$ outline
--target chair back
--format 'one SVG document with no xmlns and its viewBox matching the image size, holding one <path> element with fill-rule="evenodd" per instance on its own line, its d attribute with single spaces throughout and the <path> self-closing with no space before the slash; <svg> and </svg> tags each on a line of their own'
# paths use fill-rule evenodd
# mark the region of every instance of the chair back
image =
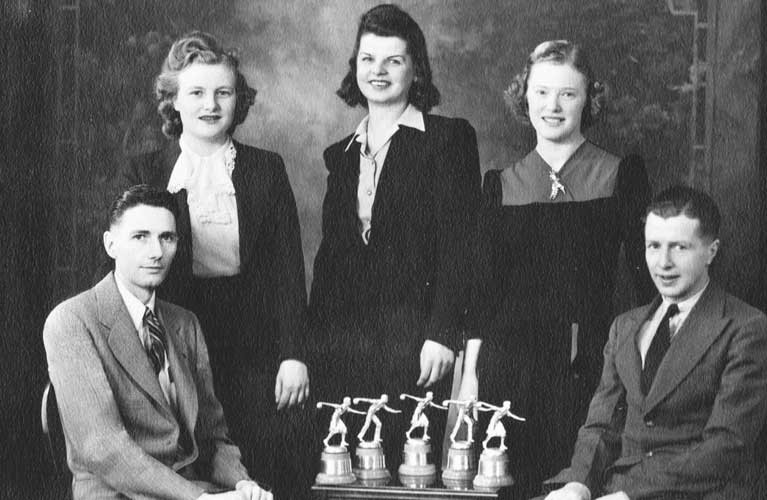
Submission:
<svg viewBox="0 0 767 500">
<path fill-rule="evenodd" d="M 68 471 L 66 460 L 66 446 L 56 401 L 54 389 L 50 381 L 48 381 L 43 392 L 41 406 L 41 425 L 44 436 L 45 435 L 49 451 L 54 470 L 57 474 Z"/>
</svg>

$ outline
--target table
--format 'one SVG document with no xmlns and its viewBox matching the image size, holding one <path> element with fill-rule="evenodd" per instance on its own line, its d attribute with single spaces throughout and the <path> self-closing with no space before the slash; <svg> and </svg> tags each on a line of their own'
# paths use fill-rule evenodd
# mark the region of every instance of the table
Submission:
<svg viewBox="0 0 767 500">
<path fill-rule="evenodd" d="M 454 490 L 443 488 L 410 488 L 402 486 L 389 486 L 369 487 L 356 484 L 349 485 L 312 485 L 312 500 L 371 500 L 375 499 L 390 500 L 440 499 L 449 500 L 464 500 L 497 499 L 506 498 L 503 491 L 496 493 L 471 490 Z"/>
</svg>

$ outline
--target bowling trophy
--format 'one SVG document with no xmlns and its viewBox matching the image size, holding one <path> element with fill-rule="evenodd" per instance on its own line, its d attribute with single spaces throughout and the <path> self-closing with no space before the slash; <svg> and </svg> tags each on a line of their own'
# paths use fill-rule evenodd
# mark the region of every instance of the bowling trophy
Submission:
<svg viewBox="0 0 767 500">
<path fill-rule="evenodd" d="M 400 400 L 411 399 L 418 402 L 411 419 L 410 427 L 406 433 L 407 440 L 404 446 L 403 455 L 403 461 L 398 470 L 398 476 L 401 483 L 405 486 L 417 488 L 424 488 L 433 484 L 436 480 L 436 467 L 430 460 L 432 450 L 428 433 L 429 421 L 425 413 L 426 408 L 431 406 L 442 409 L 448 409 L 433 402 L 433 392 L 429 391 L 425 397 L 421 398 L 407 394 L 400 394 Z M 420 438 L 412 436 L 412 432 L 419 427 L 423 430 Z"/>
<path fill-rule="evenodd" d="M 323 402 L 318 402 L 316 406 L 319 410 L 324 406 L 335 408 L 329 424 L 328 434 L 323 441 L 324 449 L 322 453 L 320 470 L 315 479 L 316 483 L 324 485 L 347 484 L 355 482 L 356 478 L 352 471 L 350 456 L 347 449 L 348 445 L 346 440 L 347 428 L 341 418 L 344 413 L 349 412 L 362 415 L 366 413 L 349 408 L 352 400 L 348 397 L 344 397 L 343 402 L 338 404 Z M 336 445 L 330 445 L 330 439 L 336 435 L 340 435 L 340 442 Z"/>
<path fill-rule="evenodd" d="M 494 412 L 489 422 L 485 439 L 482 444 L 483 448 L 479 461 L 478 473 L 473 481 L 474 489 L 484 491 L 495 491 L 504 486 L 511 486 L 514 482 L 513 478 L 509 472 L 509 461 L 505 452 L 507 448 L 505 444 L 506 430 L 501 421 L 502 418 L 507 416 L 524 423 L 525 419 L 510 412 L 510 401 L 504 401 L 503 405 L 499 407 L 482 402 L 477 403 L 478 410 L 485 412 Z M 499 446 L 494 448 L 488 446 L 491 439 L 499 437 Z"/>
<path fill-rule="evenodd" d="M 468 400 L 445 400 L 442 404 L 446 406 L 453 404 L 458 407 L 458 415 L 450 437 L 451 445 L 448 451 L 447 466 L 442 474 L 443 485 L 451 489 L 470 489 L 472 482 L 472 478 L 477 474 L 477 466 L 473 446 L 473 425 L 478 417 L 476 396 Z M 455 440 L 463 423 L 467 426 L 467 439 L 462 441 Z"/>
<path fill-rule="evenodd" d="M 384 486 L 391 480 L 391 474 L 386 468 L 385 459 L 381 442 L 381 428 L 382 424 L 376 413 L 382 409 L 391 413 L 400 413 L 402 412 L 387 406 L 389 397 L 383 393 L 379 399 L 354 397 L 353 404 L 370 403 L 364 425 L 358 434 L 359 444 L 356 450 L 356 467 L 352 470 L 363 486 Z M 365 441 L 365 436 L 371 424 L 375 424 L 374 436 L 371 441 Z"/>
</svg>

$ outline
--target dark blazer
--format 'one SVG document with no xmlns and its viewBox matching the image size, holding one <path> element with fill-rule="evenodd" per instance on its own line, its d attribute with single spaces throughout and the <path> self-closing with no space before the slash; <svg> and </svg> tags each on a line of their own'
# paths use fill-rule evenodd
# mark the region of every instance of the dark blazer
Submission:
<svg viewBox="0 0 767 500">
<path fill-rule="evenodd" d="M 205 490 L 195 479 L 207 481 L 232 489 L 239 480 L 248 478 L 247 471 L 240 461 L 240 451 L 228 439 L 222 408 L 214 394 L 207 350 L 197 318 L 189 311 L 158 299 L 155 310 L 166 330 L 168 359 L 176 387 L 178 404 L 178 419 L 167 402 L 111 273 L 95 287 L 57 306 L 46 320 L 43 334 L 51 382 L 55 389 L 66 441 L 68 464 L 73 473 L 73 496 L 74 500 L 97 498 L 140 498 L 197 499 Z"/>
<path fill-rule="evenodd" d="M 296 204 L 281 157 L 275 153 L 244 145 L 235 141 L 236 155 L 232 179 L 235 190 L 239 224 L 241 273 L 251 305 L 255 310 L 256 324 L 248 325 L 260 345 L 257 349 L 265 359 L 274 354 L 281 359 L 304 359 L 304 343 L 306 324 L 306 288 L 300 232 Z M 187 293 L 192 276 L 191 233 L 186 189 L 176 194 L 181 216 L 177 222 L 180 244 L 169 276 L 160 291 L 161 295 L 171 301 L 185 306 L 189 304 Z M 142 183 L 165 189 L 180 152 L 178 142 L 174 141 L 163 150 L 133 158 L 122 173 L 121 184 L 126 187 Z"/>
<path fill-rule="evenodd" d="M 661 364 L 649 393 L 644 397 L 640 389 L 641 360 L 636 337 L 643 323 L 648 320 L 660 303 L 659 297 L 650 305 L 622 314 L 614 321 L 604 352 L 604 365 L 601 382 L 592 400 L 585 425 L 581 428 L 570 467 L 548 482 L 553 487 L 573 480 L 586 484 L 592 491 L 592 496 L 623 490 L 632 500 L 652 498 L 737 499 L 752 498 L 754 483 L 760 472 L 760 463 L 755 457 L 755 445 L 767 417 L 767 316 L 711 283 L 676 334 Z"/>
<path fill-rule="evenodd" d="M 323 205 L 322 241 L 314 263 L 314 277 L 310 300 L 311 321 L 314 328 L 329 329 L 334 323 L 356 322 L 363 316 L 378 317 L 385 323 L 387 312 L 416 318 L 420 324 L 409 324 L 407 331 L 396 333 L 420 340 L 431 339 L 455 349 L 460 338 L 457 332 L 465 305 L 466 253 L 469 231 L 480 201 L 481 179 L 475 131 L 467 121 L 424 114 L 425 132 L 404 126 L 393 136 L 380 177 L 373 209 L 369 243 L 365 245 L 361 236 L 357 207 L 360 144 L 354 140 L 346 151 L 352 136 L 348 136 L 325 150 L 324 159 L 328 171 L 327 190 Z"/>
</svg>

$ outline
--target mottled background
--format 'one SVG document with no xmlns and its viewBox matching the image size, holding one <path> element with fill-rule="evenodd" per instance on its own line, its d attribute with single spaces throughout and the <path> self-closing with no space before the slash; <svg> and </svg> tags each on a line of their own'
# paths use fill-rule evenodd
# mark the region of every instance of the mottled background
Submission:
<svg viewBox="0 0 767 500">
<path fill-rule="evenodd" d="M 102 254 L 103 210 L 113 193 L 115 176 L 126 157 L 162 147 L 163 141 L 151 96 L 152 81 L 172 39 L 194 28 L 209 31 L 240 51 L 243 71 L 259 92 L 249 118 L 237 131 L 238 140 L 279 152 L 285 160 L 299 208 L 308 281 L 320 236 L 320 208 L 325 189 L 322 149 L 351 132 L 364 114 L 348 107 L 333 94 L 346 70 L 360 14 L 378 2 L 342 0 L 5 0 L 0 3 L 0 105 L 5 119 L 0 121 L 0 234 L 4 235 L 0 259 L 0 498 L 55 498 L 49 485 L 54 474 L 39 431 L 39 396 L 47 378 L 41 334 L 44 317 L 58 301 L 92 285 Z M 763 308 L 766 301 L 765 171 L 767 141 L 762 141 L 767 113 L 766 56 L 767 16 L 761 0 L 411 0 L 399 2 L 421 25 L 427 37 L 435 79 L 444 101 L 434 112 L 467 118 L 477 130 L 482 170 L 505 167 L 532 147 L 532 132 L 509 117 L 501 95 L 533 46 L 546 39 L 565 38 L 580 42 L 592 55 L 595 70 L 610 88 L 611 104 L 605 120 L 587 133 L 592 139 L 618 154 L 638 152 L 645 158 L 654 191 L 683 180 L 711 192 L 725 214 L 724 248 L 714 274 L 738 295 Z M 698 45 L 693 47 L 694 17 L 671 15 L 669 3 L 698 12 Z M 693 155 L 693 135 L 701 146 Z M 697 126 L 690 128 L 694 108 Z"/>
</svg>

